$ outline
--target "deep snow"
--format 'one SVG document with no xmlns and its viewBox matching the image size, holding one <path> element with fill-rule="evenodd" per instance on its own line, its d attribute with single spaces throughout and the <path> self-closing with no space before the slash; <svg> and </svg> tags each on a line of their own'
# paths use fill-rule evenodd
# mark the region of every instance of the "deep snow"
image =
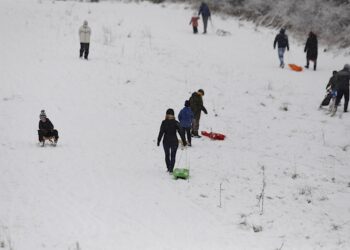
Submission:
<svg viewBox="0 0 350 250">
<path fill-rule="evenodd" d="M 182 5 L 154 5 L 147 3 L 117 3 L 103 2 L 96 4 L 64 1 L 2 0 L 0 4 L 0 76 L 0 170 L 0 246 L 7 250 L 77 249 L 77 242 L 81 250 L 150 249 L 350 249 L 350 243 L 350 115 L 339 112 L 335 118 L 318 109 L 325 91 L 325 86 L 333 69 L 340 69 L 349 58 L 320 53 L 318 70 L 299 73 L 278 69 L 277 52 L 271 48 L 276 31 L 255 27 L 249 23 L 215 17 L 208 35 L 193 35 L 188 23 L 193 12 Z M 201 118 L 201 129 L 224 133 L 228 138 L 221 143 L 204 138 L 194 140 L 192 148 L 178 152 L 177 162 L 180 167 L 190 166 L 191 176 L 190 181 L 174 180 L 166 173 L 163 150 L 155 146 L 158 129 L 168 107 L 174 108 L 177 115 L 185 100 L 199 87 L 205 90 L 204 102 L 210 114 Z M 40 109 L 44 109 L 60 134 L 59 146 L 41 148 L 36 145 Z M 90 61 L 78 59 L 78 30 L 84 19 L 88 19 L 92 32 Z M 286 53 L 286 61 L 304 65 L 303 47 L 290 37 L 291 51 Z M 264 210 L 262 214 L 258 199 L 263 185 L 263 165 L 265 170 Z M 232 36 L 222 37 L 214 34 L 217 27 L 231 32 Z M 220 183 L 222 187 L 222 199 L 220 204 Z M 260 226 L 262 232 L 253 231 Z"/>
</svg>

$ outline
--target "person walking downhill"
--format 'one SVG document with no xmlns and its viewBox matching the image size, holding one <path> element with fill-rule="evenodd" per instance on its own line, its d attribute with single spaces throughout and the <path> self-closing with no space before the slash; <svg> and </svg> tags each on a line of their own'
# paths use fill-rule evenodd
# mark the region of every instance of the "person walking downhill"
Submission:
<svg viewBox="0 0 350 250">
<path fill-rule="evenodd" d="M 85 20 L 83 24 L 79 29 L 80 47 L 80 58 L 82 58 L 84 54 L 84 58 L 84 59 L 88 60 L 90 40 L 91 33 L 91 29 L 88 25 L 88 22 Z"/>
<path fill-rule="evenodd" d="M 192 25 L 193 29 L 193 33 L 196 34 L 198 33 L 198 20 L 201 19 L 197 16 L 193 16 L 190 21 L 189 25 L 193 24 Z"/>
<path fill-rule="evenodd" d="M 310 60 L 314 62 L 314 71 L 315 71 L 317 66 L 318 48 L 318 42 L 316 34 L 315 34 L 311 31 L 309 34 L 309 36 L 305 45 L 304 52 L 306 52 L 306 64 L 305 68 L 309 68 L 309 64 Z"/>
<path fill-rule="evenodd" d="M 187 140 L 188 146 L 192 146 L 191 143 L 191 133 L 192 121 L 194 117 L 193 113 L 190 107 L 190 103 L 187 99 L 185 102 L 185 106 L 180 112 L 178 116 L 179 122 L 180 120 L 180 125 L 182 129 L 187 136 Z"/>
<path fill-rule="evenodd" d="M 338 72 L 335 76 L 335 88 L 337 92 L 337 95 L 335 105 L 335 113 L 340 102 L 344 94 L 345 103 L 344 101 L 344 112 L 348 112 L 349 93 L 350 75 L 350 66 L 349 64 L 345 64 L 343 69 L 339 71 Z"/>
<path fill-rule="evenodd" d="M 194 115 L 192 122 L 192 136 L 198 138 L 202 137 L 198 134 L 199 129 L 199 123 L 202 111 L 206 114 L 207 114 L 207 110 L 206 109 L 203 105 L 203 101 L 202 97 L 204 96 L 204 91 L 203 89 L 199 89 L 198 91 L 193 93 L 189 100 L 191 109 Z"/>
<path fill-rule="evenodd" d="M 199 9 L 198 16 L 198 18 L 201 14 L 202 16 L 203 23 L 204 29 L 203 34 L 206 34 L 207 33 L 207 29 L 208 19 L 211 18 L 211 14 L 208 6 L 205 2 L 202 2 Z"/>
<path fill-rule="evenodd" d="M 175 164 L 176 158 L 176 154 L 178 147 L 179 142 L 176 133 L 179 133 L 184 146 L 187 145 L 184 134 L 180 126 L 179 122 L 175 120 L 174 110 L 169 108 L 166 112 L 165 120 L 162 121 L 157 141 L 157 146 L 159 146 L 163 137 L 163 146 L 165 154 L 165 160 L 168 172 L 172 174 Z"/>
<path fill-rule="evenodd" d="M 276 35 L 273 46 L 275 50 L 276 46 L 277 43 L 278 47 L 278 55 L 280 62 L 280 67 L 283 68 L 284 68 L 284 55 L 286 47 L 289 52 L 289 44 L 288 37 L 285 33 L 285 29 L 283 27 L 280 31 L 280 33 Z"/>
</svg>

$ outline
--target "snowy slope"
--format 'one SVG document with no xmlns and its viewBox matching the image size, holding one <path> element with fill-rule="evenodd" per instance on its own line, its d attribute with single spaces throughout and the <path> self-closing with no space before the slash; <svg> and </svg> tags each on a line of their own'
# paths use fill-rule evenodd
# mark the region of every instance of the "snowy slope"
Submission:
<svg viewBox="0 0 350 250">
<path fill-rule="evenodd" d="M 77 249 L 77 242 L 81 250 L 148 249 L 350 249 L 350 115 L 341 112 L 333 118 L 318 108 L 332 70 L 341 68 L 350 58 L 321 53 L 318 70 L 299 73 L 278 69 L 277 52 L 271 48 L 276 31 L 262 29 L 256 30 L 253 25 L 235 20 L 225 20 L 215 17 L 208 35 L 193 35 L 188 24 L 192 11 L 181 5 L 152 5 L 148 3 L 132 4 L 103 2 L 96 4 L 64 1 L 2 0 L 0 4 L 0 73 L 1 77 L 0 92 L 0 246 L 7 250 Z M 201 129 L 225 133 L 228 139 L 218 143 L 204 138 L 195 140 L 192 148 L 178 152 L 178 166 L 191 168 L 190 181 L 174 181 L 166 172 L 163 150 L 155 146 L 158 130 L 167 108 L 172 107 L 177 114 L 186 99 L 199 87 L 205 90 L 204 102 L 209 112 L 201 121 Z M 59 146 L 40 148 L 36 145 L 38 114 L 44 108 L 60 134 Z M 84 19 L 88 20 L 92 30 L 90 61 L 78 59 L 79 41 L 77 31 Z M 286 54 L 287 62 L 304 64 L 303 48 L 291 38 L 291 51 Z M 225 38 L 214 34 L 216 27 L 229 31 L 233 34 Z M 258 201 L 265 174 L 264 210 Z M 262 226 L 261 233 L 252 229 Z M 222 187 L 220 208 L 220 183 Z"/>
</svg>

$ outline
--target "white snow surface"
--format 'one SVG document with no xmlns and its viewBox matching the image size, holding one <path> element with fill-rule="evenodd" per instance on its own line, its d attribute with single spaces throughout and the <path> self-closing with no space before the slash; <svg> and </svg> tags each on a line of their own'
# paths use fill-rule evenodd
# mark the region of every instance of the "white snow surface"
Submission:
<svg viewBox="0 0 350 250">
<path fill-rule="evenodd" d="M 97 4 L 65 1 L 25 0 L 0 0 L 0 120 L 0 247 L 6 250 L 69 250 L 162 249 L 350 249 L 350 113 L 342 113 L 342 106 L 334 118 L 318 107 L 325 93 L 325 87 L 333 70 L 340 70 L 350 58 L 320 51 L 318 71 L 309 70 L 299 73 L 278 67 L 277 51 L 271 47 L 276 31 L 262 28 L 234 19 L 222 19 L 214 15 L 207 35 L 193 35 L 188 23 L 193 12 L 184 5 L 154 5 L 147 3 L 102 2 Z M 178 151 L 176 167 L 190 167 L 191 178 L 187 180 L 173 180 L 166 171 L 163 148 L 156 146 L 156 138 L 167 108 L 174 108 L 177 115 L 186 99 L 199 87 L 205 90 L 204 102 L 209 115 L 202 115 L 200 129 L 227 134 L 226 141 L 212 141 L 207 138 L 193 139 L 193 148 Z M 37 147 L 38 115 L 43 108 L 59 132 L 60 138 L 57 147 Z M 86 18 L 92 30 L 89 61 L 79 59 L 78 29 Z M 304 65 L 305 57 L 301 43 L 290 38 L 290 51 L 286 53 L 286 62 Z M 230 31 L 231 36 L 216 36 L 215 29 Z M 263 201 L 258 199 L 264 183 Z"/>
</svg>

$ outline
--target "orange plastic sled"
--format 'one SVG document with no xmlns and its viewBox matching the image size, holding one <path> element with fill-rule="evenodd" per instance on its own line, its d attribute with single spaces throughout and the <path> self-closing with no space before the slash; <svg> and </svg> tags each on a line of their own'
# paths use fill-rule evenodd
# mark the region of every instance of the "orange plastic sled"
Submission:
<svg viewBox="0 0 350 250">
<path fill-rule="evenodd" d="M 288 64 L 288 65 L 291 69 L 291 70 L 295 71 L 300 72 L 304 69 L 302 67 L 295 64 Z"/>
</svg>

